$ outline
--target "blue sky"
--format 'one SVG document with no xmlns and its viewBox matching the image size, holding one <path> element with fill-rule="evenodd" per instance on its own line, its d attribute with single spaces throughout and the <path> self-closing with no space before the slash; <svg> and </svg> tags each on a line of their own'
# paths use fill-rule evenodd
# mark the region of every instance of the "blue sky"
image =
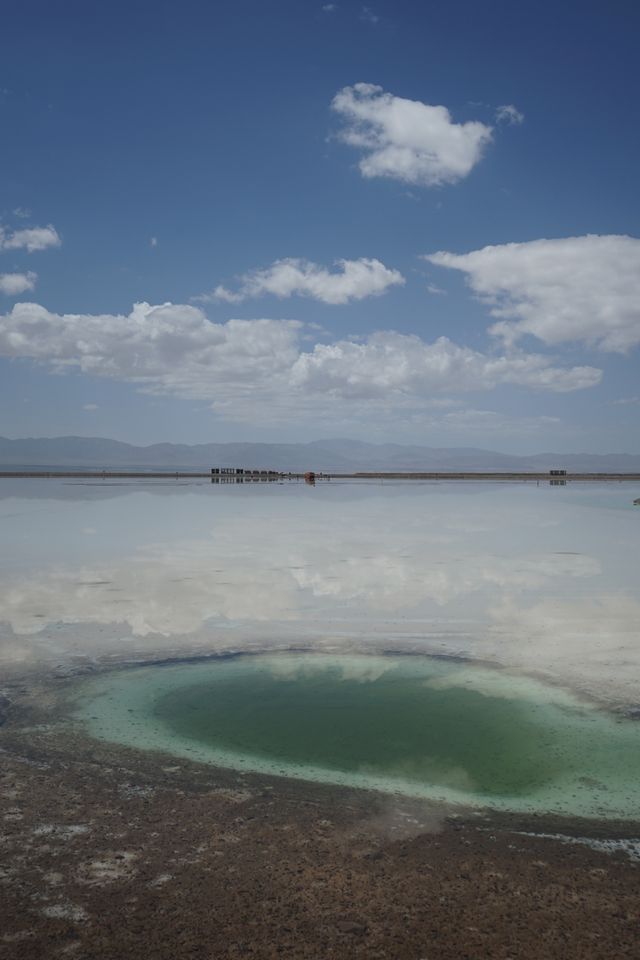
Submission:
<svg viewBox="0 0 640 960">
<path fill-rule="evenodd" d="M 255 2 L 10 2 L 5 3 L 0 49 L 0 431 L 6 436 L 103 435 L 129 441 L 300 440 L 337 436 L 531 452 L 541 449 L 638 452 L 640 400 L 640 252 L 637 179 L 639 158 L 637 49 L 640 9 L 628 2 L 388 2 Z"/>
</svg>

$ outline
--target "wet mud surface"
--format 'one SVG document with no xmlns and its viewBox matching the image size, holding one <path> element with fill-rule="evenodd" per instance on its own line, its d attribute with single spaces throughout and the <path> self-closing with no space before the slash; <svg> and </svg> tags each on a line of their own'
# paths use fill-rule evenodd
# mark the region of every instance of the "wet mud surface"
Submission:
<svg viewBox="0 0 640 960">
<path fill-rule="evenodd" d="M 428 802 L 229 771 L 91 741 L 55 724 L 56 694 L 47 695 L 47 687 L 16 683 L 9 690 L 10 703 L 0 734 L 2 844 L 0 848 L 0 956 L 18 960 L 65 957 L 123 960 L 130 957 L 177 958 L 368 958 L 491 960 L 637 958 L 640 927 L 640 863 L 620 852 L 612 854 L 527 833 L 558 833 L 603 839 L 638 836 L 638 825 L 457 812 Z"/>
</svg>

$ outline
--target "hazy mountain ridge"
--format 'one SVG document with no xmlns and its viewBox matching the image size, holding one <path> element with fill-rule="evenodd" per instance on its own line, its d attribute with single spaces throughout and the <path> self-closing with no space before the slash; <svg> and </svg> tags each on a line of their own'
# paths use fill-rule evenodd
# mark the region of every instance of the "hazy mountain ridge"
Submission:
<svg viewBox="0 0 640 960">
<path fill-rule="evenodd" d="M 0 437 L 0 468 L 25 467 L 80 467 L 101 469 L 138 468 L 208 469 L 213 465 L 298 471 L 305 470 L 363 471 L 372 470 L 505 470 L 533 471 L 560 468 L 581 472 L 640 472 L 640 454 L 563 454 L 550 452 L 521 456 L 474 448 L 437 448 L 390 443 L 374 444 L 341 438 L 289 444 L 249 443 L 212 443 L 191 445 L 166 443 L 136 446 L 104 437 L 71 437 L 11 439 Z"/>
</svg>

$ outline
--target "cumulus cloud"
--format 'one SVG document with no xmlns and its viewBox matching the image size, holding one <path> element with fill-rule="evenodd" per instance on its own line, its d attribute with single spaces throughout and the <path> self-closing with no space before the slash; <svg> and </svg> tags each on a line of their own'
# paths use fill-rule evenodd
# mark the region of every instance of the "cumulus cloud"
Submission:
<svg viewBox="0 0 640 960">
<path fill-rule="evenodd" d="M 363 151 L 359 166 L 363 177 L 388 177 L 415 185 L 434 186 L 455 182 L 467 176 L 480 159 L 492 135 L 492 128 L 476 121 L 459 124 L 453 122 L 447 108 L 395 96 L 372 84 L 358 83 L 340 90 L 332 102 L 332 109 L 342 117 L 345 123 L 340 135 L 342 141 Z"/>
<path fill-rule="evenodd" d="M 286 373 L 298 357 L 297 339 L 300 322 L 288 320 L 231 320 L 224 324 L 211 323 L 200 309 L 192 306 L 168 304 L 153 306 L 146 303 L 136 304 L 129 315 L 56 314 L 37 304 L 19 302 L 8 315 L 0 316 L 0 355 L 31 358 L 49 366 L 57 373 L 76 369 L 85 374 L 133 382 L 149 390 L 190 398 L 216 397 L 223 385 L 230 385 L 237 394 L 255 389 Z"/>
<path fill-rule="evenodd" d="M 497 108 L 495 114 L 496 122 L 511 125 L 521 125 L 524 121 L 524 114 L 520 111 L 512 104 L 502 105 Z"/>
<path fill-rule="evenodd" d="M 12 232 L 8 232 L 0 226 L 0 249 L 11 250 L 24 249 L 31 253 L 44 250 L 48 248 L 60 246 L 62 241 L 57 231 L 53 225 L 49 224 L 48 226 L 19 229 Z"/>
<path fill-rule="evenodd" d="M 271 294 L 281 298 L 297 295 L 311 298 L 329 304 L 344 304 L 350 301 L 383 294 L 391 286 L 404 284 L 405 280 L 399 271 L 388 268 L 377 259 L 361 258 L 357 260 L 338 260 L 336 264 L 338 269 L 332 272 L 312 262 L 296 258 L 285 258 L 277 261 L 267 268 L 252 271 L 241 277 L 238 290 L 232 291 L 220 285 L 210 294 L 194 298 L 199 301 L 222 300 L 231 303 L 240 302 L 248 298 Z"/>
<path fill-rule="evenodd" d="M 458 345 L 444 336 L 430 343 L 414 335 L 404 335 L 389 330 L 372 334 L 363 342 L 341 341 L 329 345 L 317 344 L 311 352 L 301 354 L 291 370 L 294 384 L 315 392 L 337 391 L 342 397 L 362 397 L 387 396 L 397 391 L 422 396 L 443 391 L 464 392 L 491 389 L 499 384 L 510 383 L 557 392 L 571 391 L 599 383 L 601 372 L 591 367 L 558 368 L 546 356 L 516 352 L 509 355 L 493 356 Z"/>
<path fill-rule="evenodd" d="M 146 392 L 210 401 L 213 409 L 226 419 L 273 423 L 325 418 L 335 425 L 341 418 L 361 415 L 368 423 L 379 416 L 404 422 L 426 410 L 445 395 L 489 390 L 501 384 L 514 384 L 538 390 L 564 392 L 596 385 L 602 372 L 590 366 L 560 367 L 550 357 L 513 350 L 505 354 L 485 353 L 455 344 L 444 336 L 432 342 L 391 331 L 378 332 L 361 341 L 340 340 L 303 349 L 313 332 L 295 320 L 254 319 L 212 323 L 199 307 L 177 304 L 136 304 L 128 315 L 56 314 L 34 303 L 19 303 L 0 318 L 0 356 L 30 358 L 57 373 L 71 371 L 133 383 Z"/>
<path fill-rule="evenodd" d="M 425 257 L 431 263 L 463 272 L 471 289 L 490 306 L 491 314 L 499 319 L 489 331 L 511 345 L 527 333 L 548 344 L 557 344 L 570 341 L 580 342 L 608 351 L 625 352 L 640 343 L 640 239 L 628 236 L 604 235 L 585 236 L 490 246 L 464 254 L 441 251 Z"/>
<path fill-rule="evenodd" d="M 0 274 L 0 293 L 10 296 L 15 296 L 34 289 L 37 278 L 37 274 L 30 271 L 26 273 L 12 273 Z"/>
</svg>

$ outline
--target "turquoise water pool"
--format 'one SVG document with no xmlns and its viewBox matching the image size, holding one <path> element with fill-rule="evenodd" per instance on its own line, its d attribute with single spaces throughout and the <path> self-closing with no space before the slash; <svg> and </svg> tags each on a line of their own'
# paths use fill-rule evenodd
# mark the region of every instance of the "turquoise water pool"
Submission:
<svg viewBox="0 0 640 960">
<path fill-rule="evenodd" d="M 77 715 L 95 737 L 235 768 L 389 791 L 499 809 L 541 811 L 600 817 L 640 817 L 640 725 L 614 717 L 558 689 L 511 673 L 426 657 L 295 655 L 282 654 L 241 657 L 181 665 L 120 671 L 88 683 Z"/>
</svg>

